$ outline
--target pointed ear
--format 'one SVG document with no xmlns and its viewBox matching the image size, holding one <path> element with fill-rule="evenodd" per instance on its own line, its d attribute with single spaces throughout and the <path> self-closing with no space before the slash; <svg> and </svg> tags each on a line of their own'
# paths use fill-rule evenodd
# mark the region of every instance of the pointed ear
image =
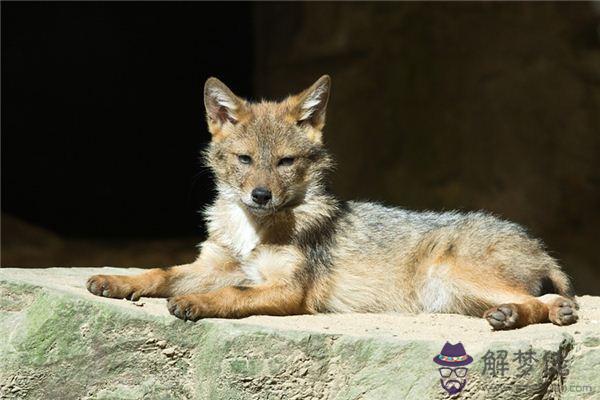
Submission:
<svg viewBox="0 0 600 400">
<path fill-rule="evenodd" d="M 317 130 L 321 130 L 325 124 L 325 119 L 326 109 L 328 101 L 331 83 L 331 79 L 328 75 L 324 75 L 313 84 L 313 85 L 296 96 L 298 100 L 297 106 L 295 107 L 294 114 L 299 123 L 307 123 Z"/>
<path fill-rule="evenodd" d="M 207 120 L 210 132 L 214 135 L 226 123 L 236 124 L 244 113 L 245 105 L 245 101 L 236 96 L 226 85 L 216 78 L 211 77 L 207 79 L 204 88 L 204 102 L 207 115 Z"/>
</svg>

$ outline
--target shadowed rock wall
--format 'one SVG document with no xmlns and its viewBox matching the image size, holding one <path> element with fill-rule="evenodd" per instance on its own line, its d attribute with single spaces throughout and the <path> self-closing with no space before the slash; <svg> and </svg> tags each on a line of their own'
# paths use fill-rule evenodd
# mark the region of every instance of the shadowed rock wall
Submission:
<svg viewBox="0 0 600 400">
<path fill-rule="evenodd" d="M 537 236 L 541 237 L 575 280 L 577 291 L 600 294 L 599 256 L 596 246 L 600 223 L 600 39 L 598 13 L 591 3 L 561 4 L 516 3 L 412 4 L 389 3 L 371 4 L 309 3 L 301 4 L 262 4 L 256 6 L 256 92 L 265 97 L 281 97 L 305 87 L 324 73 L 332 74 L 333 86 L 325 138 L 340 164 L 333 180 L 335 190 L 343 197 L 377 200 L 416 209 L 485 209 L 527 226 Z"/>
</svg>

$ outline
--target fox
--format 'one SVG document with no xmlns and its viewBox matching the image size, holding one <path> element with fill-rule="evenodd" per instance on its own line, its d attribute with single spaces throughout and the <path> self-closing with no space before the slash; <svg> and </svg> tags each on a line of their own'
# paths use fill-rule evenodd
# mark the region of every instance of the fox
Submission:
<svg viewBox="0 0 600 400">
<path fill-rule="evenodd" d="M 522 226 L 483 212 L 447 212 L 413 211 L 378 203 L 340 200 L 329 190 L 334 161 L 324 144 L 323 134 L 331 88 L 331 77 L 324 75 L 308 88 L 279 102 L 269 101 L 251 102 L 236 95 L 221 81 L 211 76 L 204 84 L 204 102 L 210 141 L 203 153 L 203 159 L 215 177 L 216 195 L 214 202 L 203 211 L 208 238 L 199 245 L 199 254 L 193 263 L 165 268 L 155 268 L 138 275 L 94 275 L 87 280 L 87 288 L 93 295 L 137 301 L 141 296 L 167 298 L 168 311 L 178 319 L 195 321 L 205 318 L 242 318 L 254 315 L 282 316 L 323 313 L 450 313 L 484 318 L 496 330 L 509 330 L 547 321 L 560 326 L 577 322 L 579 309 L 570 280 L 539 239 L 531 237 Z"/>
</svg>

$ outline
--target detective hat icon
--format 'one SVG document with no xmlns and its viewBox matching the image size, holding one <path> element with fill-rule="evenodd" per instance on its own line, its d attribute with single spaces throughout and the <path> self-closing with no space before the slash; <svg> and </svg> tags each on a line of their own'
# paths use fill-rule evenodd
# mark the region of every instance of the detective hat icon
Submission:
<svg viewBox="0 0 600 400">
<path fill-rule="evenodd" d="M 473 360 L 472 356 L 467 355 L 463 344 L 459 342 L 453 345 L 448 342 L 446 342 L 441 351 L 438 355 L 433 358 L 433 361 L 438 364 L 443 366 L 452 367 L 462 366 L 470 364 Z"/>
</svg>

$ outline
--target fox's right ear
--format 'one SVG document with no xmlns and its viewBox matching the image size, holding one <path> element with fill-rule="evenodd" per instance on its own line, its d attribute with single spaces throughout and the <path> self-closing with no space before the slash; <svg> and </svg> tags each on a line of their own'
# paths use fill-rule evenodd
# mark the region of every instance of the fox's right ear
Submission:
<svg viewBox="0 0 600 400">
<path fill-rule="evenodd" d="M 223 125 L 227 123 L 236 124 L 244 113 L 245 105 L 245 101 L 236 96 L 226 85 L 216 78 L 211 77 L 207 79 L 204 88 L 204 102 L 207 115 L 207 119 L 209 130 L 213 135 L 218 133 Z"/>
<path fill-rule="evenodd" d="M 327 75 L 323 75 L 310 87 L 298 95 L 297 98 L 298 103 L 295 110 L 297 122 L 308 122 L 314 129 L 321 130 L 325 124 L 325 117 L 331 84 L 331 78 Z"/>
</svg>

